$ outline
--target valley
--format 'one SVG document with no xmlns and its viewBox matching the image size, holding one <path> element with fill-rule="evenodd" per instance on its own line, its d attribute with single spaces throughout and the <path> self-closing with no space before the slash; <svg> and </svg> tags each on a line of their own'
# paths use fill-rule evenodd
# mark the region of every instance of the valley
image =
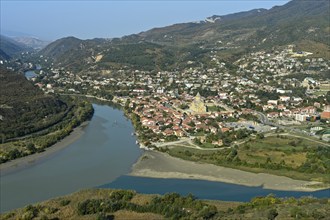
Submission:
<svg viewBox="0 0 330 220">
<path fill-rule="evenodd" d="M 66 197 L 62 202 L 56 199 L 3 215 L 5 219 L 13 219 L 19 216 L 39 217 L 119 219 L 132 215 L 137 218 L 189 218 L 193 219 L 244 218 L 274 218 L 291 219 L 301 217 L 322 219 L 329 201 L 330 173 L 330 104 L 329 1 L 314 1 L 292 0 L 283 5 L 267 9 L 257 9 L 222 16 L 214 15 L 200 21 L 175 24 L 117 38 L 80 39 L 72 36 L 61 38 L 49 43 L 32 39 L 1 37 L 0 58 L 0 127 L 2 140 L 0 147 L 1 184 L 9 189 L 11 181 L 32 172 L 35 178 L 55 164 L 63 162 L 77 170 L 80 165 L 93 174 L 94 166 L 106 173 L 96 177 L 93 183 L 86 178 L 74 187 L 67 187 L 51 192 L 45 197 L 38 194 L 34 200 L 24 197 L 24 205 L 82 189 L 86 182 L 86 188 L 119 182 L 123 179 L 153 178 L 158 182 L 185 179 L 188 186 L 194 180 L 207 180 L 239 185 L 292 192 L 303 192 L 321 193 L 318 199 L 294 199 L 269 196 L 261 198 L 256 197 L 247 203 L 232 203 L 201 201 L 170 194 L 161 196 L 141 195 L 131 191 L 119 191 L 118 205 L 111 196 L 118 191 L 97 189 L 83 191 Z M 161 211 L 151 207 L 155 199 L 159 202 L 169 197 L 174 201 L 180 200 L 180 216 L 172 215 L 166 203 Z M 55 172 L 73 172 L 65 177 L 74 176 L 74 171 L 59 166 Z M 4 211 L 18 207 L 13 199 Z M 107 158 L 116 161 L 122 157 L 122 163 L 110 164 Z M 299 204 L 313 211 L 304 213 Z M 93 195 L 94 200 L 88 200 L 86 195 Z M 53 147 L 49 154 L 40 154 Z M 137 203 L 147 200 L 149 205 Z M 189 203 L 189 211 L 185 211 L 188 199 Z M 72 152 L 65 156 L 60 152 Z M 28 159 L 33 153 L 36 159 Z M 82 158 L 74 157 L 73 151 Z M 83 175 L 81 168 L 76 174 Z M 114 209 L 112 204 L 117 204 L 119 208 Z M 102 208 L 101 204 L 107 204 L 107 208 Z M 220 207 L 231 207 L 225 211 Z M 17 158 L 23 158 L 21 164 Z M 203 204 L 206 210 L 200 209 Z M 77 144 L 81 144 L 81 152 Z"/>
</svg>

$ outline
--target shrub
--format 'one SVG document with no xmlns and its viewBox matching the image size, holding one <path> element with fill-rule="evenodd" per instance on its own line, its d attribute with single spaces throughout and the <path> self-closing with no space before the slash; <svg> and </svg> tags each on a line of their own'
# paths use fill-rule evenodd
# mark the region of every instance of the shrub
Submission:
<svg viewBox="0 0 330 220">
<path fill-rule="evenodd" d="M 60 201 L 60 205 L 63 206 L 69 205 L 68 204 L 72 201 L 65 199 L 64 199 Z"/>
</svg>

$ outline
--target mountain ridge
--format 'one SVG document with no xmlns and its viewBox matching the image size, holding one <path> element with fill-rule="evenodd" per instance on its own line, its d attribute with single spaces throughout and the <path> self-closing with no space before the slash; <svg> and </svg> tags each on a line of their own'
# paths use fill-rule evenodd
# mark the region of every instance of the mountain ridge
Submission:
<svg viewBox="0 0 330 220">
<path fill-rule="evenodd" d="M 49 42 L 48 41 L 44 41 L 34 37 L 13 37 L 12 39 L 15 41 L 24 45 L 27 47 L 32 48 L 38 50 L 42 49 L 43 48 L 49 44 Z"/>
<path fill-rule="evenodd" d="M 21 43 L 17 42 L 14 40 L 10 38 L 3 35 L 0 35 L 0 48 L 2 52 L 3 53 L 10 57 L 12 57 L 19 54 L 20 53 L 26 51 L 30 51 L 33 49 L 29 47 L 28 47 Z"/>
<path fill-rule="evenodd" d="M 323 56 L 330 59 L 329 50 L 330 29 L 329 25 L 330 3 L 325 0 L 312 1 L 292 0 L 286 4 L 268 9 L 258 9 L 221 16 L 214 15 L 207 18 L 210 22 L 195 22 L 181 23 L 159 28 L 154 28 L 140 33 L 112 39 L 102 39 L 82 40 L 70 37 L 60 39 L 50 44 L 38 53 L 54 60 L 55 64 L 70 67 L 77 65 L 83 65 L 80 69 L 92 67 L 95 69 L 99 67 L 103 68 L 117 66 L 130 66 L 138 68 L 143 67 L 144 63 L 148 63 L 148 68 L 158 69 L 163 67 L 174 68 L 178 65 L 179 60 L 194 59 L 198 58 L 188 54 L 202 54 L 206 52 L 205 48 L 214 48 L 230 56 L 246 53 L 246 51 L 268 49 L 291 44 L 295 44 L 299 50 L 309 50 L 317 56 Z M 160 62 L 155 57 L 167 60 L 173 55 L 177 56 L 174 62 Z M 98 55 L 103 57 L 96 62 L 94 57 Z M 127 62 L 127 58 L 135 59 L 137 62 Z M 115 53 L 121 52 L 119 58 Z M 150 58 L 150 52 L 154 54 Z M 122 45 L 132 45 L 126 47 Z M 134 50 L 143 50 L 138 52 Z"/>
</svg>

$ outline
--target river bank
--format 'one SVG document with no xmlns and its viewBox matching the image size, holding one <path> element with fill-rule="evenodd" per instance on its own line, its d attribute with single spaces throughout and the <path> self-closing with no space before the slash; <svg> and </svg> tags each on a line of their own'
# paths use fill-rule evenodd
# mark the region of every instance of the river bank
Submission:
<svg viewBox="0 0 330 220">
<path fill-rule="evenodd" d="M 43 152 L 39 153 L 32 154 L 25 157 L 18 158 L 7 162 L 5 163 L 0 164 L 0 176 L 2 176 L 10 173 L 15 172 L 28 167 L 36 164 L 46 159 L 50 156 L 59 151 L 63 149 L 77 140 L 84 134 L 84 128 L 89 124 L 89 120 L 82 123 L 82 124 L 75 128 L 73 130 L 70 134 L 58 142 L 51 146 L 47 148 Z"/>
<path fill-rule="evenodd" d="M 139 159 L 137 163 L 133 165 L 130 175 L 133 176 L 157 178 L 164 178 L 193 179 L 205 180 L 222 182 L 248 186 L 261 186 L 265 189 L 281 190 L 286 191 L 298 191 L 311 192 L 323 189 L 315 186 L 321 182 L 311 181 L 295 180 L 287 177 L 274 175 L 263 173 L 254 173 L 208 164 L 198 163 L 184 160 L 172 157 L 164 153 L 153 151 L 146 151 Z"/>
</svg>

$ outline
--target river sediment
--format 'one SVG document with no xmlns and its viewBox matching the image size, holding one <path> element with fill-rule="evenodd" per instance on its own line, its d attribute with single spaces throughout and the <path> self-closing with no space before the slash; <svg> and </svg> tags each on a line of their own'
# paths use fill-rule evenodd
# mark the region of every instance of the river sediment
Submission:
<svg viewBox="0 0 330 220">
<path fill-rule="evenodd" d="M 261 186 L 265 189 L 281 190 L 286 191 L 301 191 L 310 192 L 320 190 L 325 188 L 312 187 L 321 183 L 319 182 L 311 181 L 295 180 L 288 177 L 262 173 L 253 173 L 230 168 L 222 167 L 211 164 L 199 163 L 180 159 L 169 156 L 168 154 L 154 151 L 146 151 L 140 158 L 136 164 L 134 164 L 130 175 L 133 176 L 157 178 L 168 178 L 191 179 L 207 180 L 249 186 Z"/>
<path fill-rule="evenodd" d="M 74 129 L 73 130 L 69 135 L 65 137 L 61 140 L 53 145 L 45 149 L 45 151 L 38 153 L 33 154 L 23 157 L 12 160 L 5 163 L 0 164 L 0 176 L 1 176 L 26 168 L 44 160 L 48 158 L 48 157 L 61 150 L 73 143 L 81 137 L 84 133 L 84 128 L 88 125 L 89 121 L 85 121 L 87 122 L 84 122 L 79 126 Z"/>
</svg>

